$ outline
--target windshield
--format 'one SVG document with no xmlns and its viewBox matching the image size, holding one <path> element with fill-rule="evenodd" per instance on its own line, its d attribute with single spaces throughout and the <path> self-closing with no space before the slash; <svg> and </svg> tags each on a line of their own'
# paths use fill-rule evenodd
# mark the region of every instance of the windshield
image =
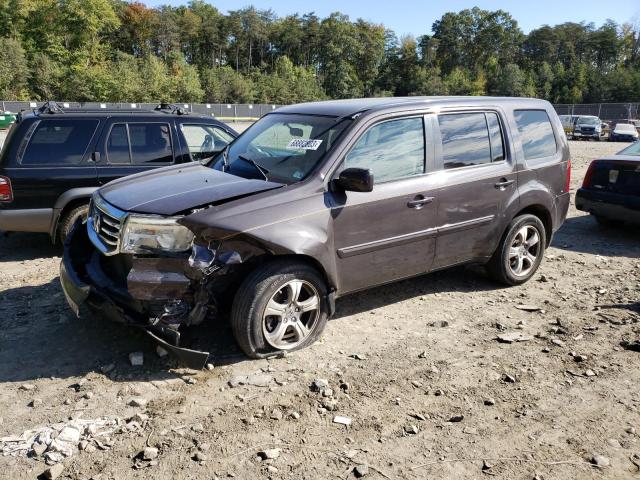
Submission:
<svg viewBox="0 0 640 480">
<path fill-rule="evenodd" d="M 600 123 L 599 119 L 596 117 L 580 117 L 577 122 L 578 124 L 587 125 L 599 125 Z"/>
<path fill-rule="evenodd" d="M 640 156 L 640 142 L 636 142 L 619 152 L 618 151 L 618 155 L 633 155 Z"/>
<path fill-rule="evenodd" d="M 213 168 L 246 178 L 260 179 L 289 184 L 303 180 L 317 167 L 351 121 L 350 119 L 311 115 L 271 113 L 259 120 L 217 157 Z"/>
</svg>

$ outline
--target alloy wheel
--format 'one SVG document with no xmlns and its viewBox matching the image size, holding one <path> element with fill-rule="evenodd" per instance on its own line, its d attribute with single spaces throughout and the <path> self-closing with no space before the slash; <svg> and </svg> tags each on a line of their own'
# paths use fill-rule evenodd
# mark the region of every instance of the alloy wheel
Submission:
<svg viewBox="0 0 640 480">
<path fill-rule="evenodd" d="M 302 343 L 313 331 L 317 325 L 320 314 L 320 296 L 316 288 L 310 283 L 303 280 L 296 279 L 287 282 L 274 293 L 266 305 L 263 315 L 262 328 L 265 340 L 273 347 L 282 350 L 293 349 Z"/>
<path fill-rule="evenodd" d="M 518 277 L 524 277 L 528 275 L 535 266 L 540 252 L 540 234 L 537 228 L 531 225 L 527 225 L 519 229 L 513 239 L 509 252 L 509 266 L 512 274 Z"/>
</svg>

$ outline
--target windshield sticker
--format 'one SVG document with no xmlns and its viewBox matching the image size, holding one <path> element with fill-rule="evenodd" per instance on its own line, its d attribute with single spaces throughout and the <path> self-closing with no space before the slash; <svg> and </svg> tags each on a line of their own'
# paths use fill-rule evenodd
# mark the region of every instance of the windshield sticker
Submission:
<svg viewBox="0 0 640 480">
<path fill-rule="evenodd" d="M 322 140 L 304 139 L 293 139 L 287 144 L 287 149 L 294 149 L 313 150 L 317 150 L 322 143 Z"/>
</svg>

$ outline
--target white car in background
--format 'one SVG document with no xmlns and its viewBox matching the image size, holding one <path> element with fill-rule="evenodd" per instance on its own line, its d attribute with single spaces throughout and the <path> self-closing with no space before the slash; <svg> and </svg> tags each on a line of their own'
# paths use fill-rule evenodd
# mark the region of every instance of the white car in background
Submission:
<svg viewBox="0 0 640 480">
<path fill-rule="evenodd" d="M 630 123 L 618 123 L 611 131 L 609 137 L 609 141 L 619 141 L 634 142 L 638 140 L 639 136 L 638 132 L 634 124 Z"/>
</svg>

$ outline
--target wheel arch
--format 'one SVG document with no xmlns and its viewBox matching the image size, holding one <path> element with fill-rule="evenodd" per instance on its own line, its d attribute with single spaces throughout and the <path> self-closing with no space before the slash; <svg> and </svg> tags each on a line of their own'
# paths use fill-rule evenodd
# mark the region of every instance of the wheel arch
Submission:
<svg viewBox="0 0 640 480">
<path fill-rule="evenodd" d="M 68 190 L 58 197 L 54 206 L 54 211 L 50 229 L 50 235 L 54 244 L 55 244 L 60 220 L 62 218 L 71 210 L 81 205 L 89 203 L 91 196 L 99 187 L 85 187 L 83 188 L 77 188 Z"/>
<path fill-rule="evenodd" d="M 553 233 L 553 220 L 552 215 L 548 208 L 541 204 L 531 204 L 520 210 L 516 214 L 513 218 L 526 214 L 530 214 L 535 216 L 539 218 L 542 222 L 545 228 L 545 248 L 550 245 Z"/>
</svg>

